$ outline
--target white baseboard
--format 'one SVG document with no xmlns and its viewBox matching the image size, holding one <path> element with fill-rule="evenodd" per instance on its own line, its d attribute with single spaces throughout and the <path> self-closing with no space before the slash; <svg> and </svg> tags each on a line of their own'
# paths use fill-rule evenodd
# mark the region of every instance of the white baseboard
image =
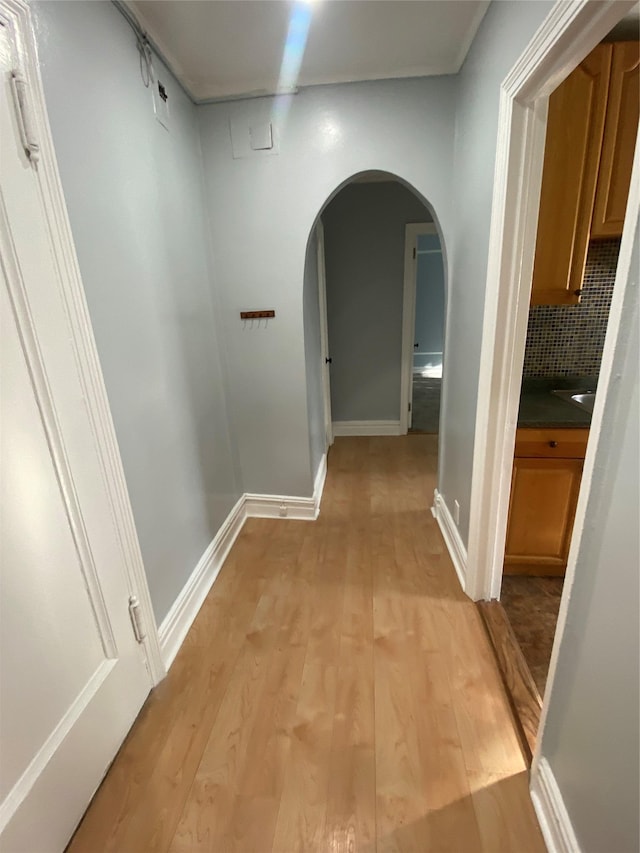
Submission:
<svg viewBox="0 0 640 853">
<path fill-rule="evenodd" d="M 242 528 L 246 517 L 244 509 L 245 499 L 244 494 L 236 503 L 218 532 L 200 559 L 196 567 L 160 626 L 158 631 L 161 651 L 164 663 L 168 670 L 183 642 L 197 614 L 212 586 L 231 548 Z"/>
<path fill-rule="evenodd" d="M 327 471 L 327 458 L 325 453 L 319 464 L 314 483 L 313 497 L 297 497 L 245 494 L 238 500 L 220 529 L 204 553 L 158 630 L 159 641 L 163 661 L 168 671 L 188 632 L 223 565 L 228 554 L 247 518 L 284 518 L 292 520 L 314 520 L 318 517 Z"/>
<path fill-rule="evenodd" d="M 317 514 L 313 497 L 302 497 L 252 494 L 245 494 L 245 507 L 246 517 L 265 518 L 278 518 L 300 520 L 315 520 Z"/>
<path fill-rule="evenodd" d="M 254 494 L 247 493 L 244 497 L 246 517 L 269 518 L 284 518 L 294 520 L 315 520 L 318 516 L 327 470 L 327 458 L 325 453 L 320 461 L 314 482 L 314 491 L 312 497 L 304 497 Z"/>
<path fill-rule="evenodd" d="M 314 483 L 314 490 L 313 497 L 315 508 L 315 517 L 319 516 L 321 502 L 327 474 L 327 456 L 325 452 L 322 457 L 318 466 Z"/>
<path fill-rule="evenodd" d="M 437 488 L 434 492 L 434 504 L 432 512 L 439 526 L 463 591 L 465 591 L 467 566 L 467 552 L 456 525 L 446 504 Z"/>
<path fill-rule="evenodd" d="M 335 421 L 332 425 L 334 436 L 395 436 L 403 434 L 399 420 L 381 420 L 379 421 Z"/>
<path fill-rule="evenodd" d="M 559 788 L 549 764 L 545 758 L 541 758 L 537 764 L 531 778 L 531 796 L 545 842 L 549 853 L 580 853 L 580 848 Z"/>
</svg>

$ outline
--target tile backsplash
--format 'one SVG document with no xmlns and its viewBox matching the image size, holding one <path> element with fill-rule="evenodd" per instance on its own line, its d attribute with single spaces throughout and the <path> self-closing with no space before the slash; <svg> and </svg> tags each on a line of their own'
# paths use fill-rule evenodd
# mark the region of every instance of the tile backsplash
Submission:
<svg viewBox="0 0 640 853">
<path fill-rule="evenodd" d="M 524 377 L 573 375 L 578 376 L 598 376 L 614 283 L 620 244 L 619 238 L 591 243 L 588 253 L 582 288 L 581 304 L 573 306 L 535 306 L 530 309 L 523 373 Z"/>
</svg>

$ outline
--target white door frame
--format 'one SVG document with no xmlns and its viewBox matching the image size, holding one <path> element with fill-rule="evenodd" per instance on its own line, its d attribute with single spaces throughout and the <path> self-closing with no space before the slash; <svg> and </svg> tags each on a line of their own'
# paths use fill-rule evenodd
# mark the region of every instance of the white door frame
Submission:
<svg viewBox="0 0 640 853">
<path fill-rule="evenodd" d="M 476 424 L 466 591 L 474 599 L 497 598 L 500 594 L 510 486 L 531 285 L 545 139 L 546 106 L 549 94 L 635 4 L 621 0 L 581 0 L 573 3 L 557 2 L 501 88 L 498 136 Z M 636 272 L 631 268 L 634 239 L 640 220 L 640 130 L 637 138 L 631 184 L 589 438 L 537 741 L 531 769 L 531 788 L 536 794 L 537 810 L 541 792 L 547 784 L 541 751 L 548 710 L 573 586 L 593 474 L 599 464 L 599 451 L 603 416 L 609 389 L 612 385 L 612 369 L 627 287 L 632 286 Z M 547 825 L 542 825 L 547 842 L 558 834 Z"/>
<path fill-rule="evenodd" d="M 122 464 L 87 306 L 58 169 L 46 108 L 29 5 L 25 0 L 2 0 L 1 15 L 11 28 L 18 50 L 19 70 L 26 82 L 27 104 L 30 125 L 29 132 L 39 148 L 36 170 L 53 254 L 58 267 L 69 335 L 74 351 L 83 392 L 112 512 L 112 519 L 105 518 L 105 524 L 113 524 L 116 530 L 126 571 L 129 594 L 138 598 L 145 634 L 143 645 L 151 684 L 156 685 L 167 673 L 162 659 L 153 609 Z"/>
<path fill-rule="evenodd" d="M 474 600 L 498 598 L 500 593 L 513 459 L 533 267 L 544 150 L 548 96 L 635 3 L 624 0 L 580 0 L 570 3 L 559 0 L 551 11 L 501 86 L 498 133 L 476 421 L 470 511 L 466 592 Z M 631 192 L 614 296 L 603 357 L 604 366 L 613 349 L 619 324 L 615 306 L 622 302 L 631 248 L 630 230 L 634 227 L 638 211 L 636 194 Z M 584 501 L 580 500 L 565 583 L 565 593 L 570 586 L 583 520 Z M 589 447 L 593 453 L 601 419 L 595 406 Z M 606 370 L 600 372 L 598 398 L 605 398 L 610 375 Z M 588 491 L 591 469 L 587 450 L 581 495 Z"/>
<path fill-rule="evenodd" d="M 319 217 L 316 226 L 318 290 L 319 304 L 321 351 L 321 365 L 325 437 L 325 451 L 334 443 L 331 408 L 329 348 L 326 281 L 324 230 L 322 221 Z"/>
<path fill-rule="evenodd" d="M 439 233 L 434 222 L 429 223 L 409 223 L 405 227 L 404 266 L 401 361 L 401 371 L 400 378 L 401 386 L 400 409 L 400 434 L 407 434 L 412 422 L 412 414 L 409 407 L 412 399 L 413 361 L 415 334 L 416 286 L 416 267 L 417 261 L 416 252 L 418 235 Z"/>
</svg>

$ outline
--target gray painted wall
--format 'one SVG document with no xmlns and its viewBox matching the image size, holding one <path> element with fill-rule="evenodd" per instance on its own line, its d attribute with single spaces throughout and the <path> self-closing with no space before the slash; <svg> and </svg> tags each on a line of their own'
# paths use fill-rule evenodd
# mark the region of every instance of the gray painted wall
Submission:
<svg viewBox="0 0 640 853">
<path fill-rule="evenodd" d="M 342 189 L 329 204 L 323 214 L 325 245 L 329 347 L 331 358 L 331 404 L 333 421 L 400 420 L 401 357 L 405 227 L 407 223 L 431 221 L 430 213 L 416 196 L 399 182 L 390 182 L 351 184 Z"/>
<path fill-rule="evenodd" d="M 304 342 L 307 395 L 307 410 L 309 426 L 309 438 L 310 470 L 312 482 L 315 478 L 321 459 L 326 450 L 326 438 L 324 420 L 324 407 L 322 383 L 322 364 L 319 301 L 319 289 L 317 255 L 318 249 L 317 231 L 314 229 L 310 238 L 305 258 L 303 303 L 304 323 Z"/>
<path fill-rule="evenodd" d="M 247 492 L 308 495 L 312 489 L 303 324 L 303 277 L 307 242 L 315 219 L 329 197 L 355 173 L 378 169 L 403 177 L 433 206 L 446 238 L 452 226 L 450 216 L 453 129 L 456 83 L 453 77 L 430 78 L 314 87 L 280 100 L 276 109 L 273 99 L 211 105 L 199 108 L 217 286 L 222 296 L 230 370 L 230 401 L 241 460 L 243 482 Z M 273 117 L 279 153 L 233 157 L 230 126 Z M 254 334 L 242 334 L 237 315 L 239 309 L 273 307 L 278 315 L 268 329 Z"/>
<path fill-rule="evenodd" d="M 449 360 L 443 393 L 440 483 L 448 502 L 456 496 L 462 505 L 461 533 L 466 540 L 479 348 L 500 80 L 551 5 L 545 2 L 495 3 L 489 10 L 461 76 L 314 87 L 289 98 L 193 107 L 169 75 L 172 133 L 168 133 L 154 120 L 149 91 L 142 85 L 134 36 L 110 3 L 37 3 L 37 28 L 46 95 L 74 235 L 157 616 L 161 620 L 240 491 L 310 495 L 314 467 L 304 341 L 303 302 L 304 263 L 310 230 L 325 201 L 355 173 L 377 169 L 398 175 L 416 189 L 437 214 L 446 253 L 453 248 Z M 266 116 L 274 119 L 277 153 L 233 157 L 230 129 Z M 277 319 L 266 326 L 243 329 L 237 311 L 257 307 L 276 307 Z M 204 157 L 206 208 L 202 198 L 198 120 Z M 208 241 L 215 260 L 215 289 L 212 284 Z M 459 87 L 459 115 L 454 137 L 454 118 Z M 224 394 L 225 375 L 230 411 L 227 419 Z"/>
<path fill-rule="evenodd" d="M 598 449 L 598 462 L 593 476 L 582 539 L 567 614 L 566 627 L 561 644 L 541 750 L 552 768 L 583 853 L 630 853 L 640 848 L 638 809 L 640 798 L 639 765 L 639 688 L 640 654 L 639 649 L 640 549 L 638 523 L 640 516 L 639 474 L 640 470 L 640 409 L 638 373 L 639 333 L 638 285 L 640 265 L 640 230 L 637 233 L 629 283 Z"/>
<path fill-rule="evenodd" d="M 453 229 L 451 247 L 447 241 L 448 297 L 448 323 L 445 333 L 447 353 L 444 370 L 442 398 L 439 489 L 450 509 L 455 499 L 460 502 L 460 533 L 464 543 L 468 540 L 470 495 L 479 367 L 496 147 L 500 84 L 554 4 L 547 0 L 491 3 L 460 73 L 456 112 L 455 145 L 453 172 Z"/>
<path fill-rule="evenodd" d="M 150 92 L 142 83 L 134 34 L 110 2 L 48 2 L 35 4 L 37 36 L 47 105 L 71 224 L 157 619 L 163 619 L 241 491 L 234 473 L 210 275 L 196 110 L 167 72 L 161 76 L 169 91 L 171 133 L 155 122 Z"/>
</svg>

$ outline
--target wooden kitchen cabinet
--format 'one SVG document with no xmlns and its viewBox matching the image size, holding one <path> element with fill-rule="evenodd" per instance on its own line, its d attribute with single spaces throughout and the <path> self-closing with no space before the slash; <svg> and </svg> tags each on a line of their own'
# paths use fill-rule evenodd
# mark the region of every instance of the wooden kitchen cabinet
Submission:
<svg viewBox="0 0 640 853">
<path fill-rule="evenodd" d="M 550 96 L 531 298 L 531 305 L 571 305 L 579 302 L 588 248 L 590 240 L 621 236 L 630 181 L 639 110 L 638 73 L 638 42 L 599 44 Z"/>
<path fill-rule="evenodd" d="M 546 430 L 536 429 L 518 429 L 517 434 L 505 552 L 504 574 L 550 575 L 563 576 L 565 571 L 579 491 L 589 429 Z"/>
<path fill-rule="evenodd" d="M 604 134 L 590 239 L 606 239 L 621 236 L 630 184 L 640 108 L 640 42 L 622 42 L 614 44 Z"/>
<path fill-rule="evenodd" d="M 577 304 L 585 266 L 603 135 L 613 44 L 602 44 L 597 46 L 550 96 L 531 299 L 531 305 L 552 304 Z"/>
</svg>

